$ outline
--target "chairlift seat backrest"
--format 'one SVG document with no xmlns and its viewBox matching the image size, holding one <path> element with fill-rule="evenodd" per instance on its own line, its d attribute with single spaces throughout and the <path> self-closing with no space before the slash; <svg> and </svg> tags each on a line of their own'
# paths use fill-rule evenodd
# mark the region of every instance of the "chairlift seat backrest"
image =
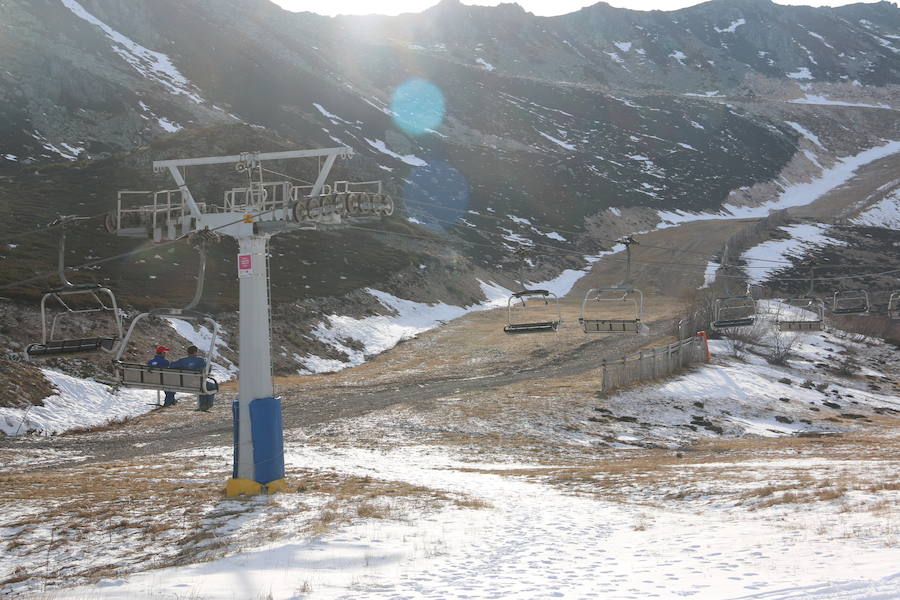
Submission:
<svg viewBox="0 0 900 600">
<path fill-rule="evenodd" d="M 585 332 L 614 333 L 639 333 L 641 329 L 641 323 L 639 319 L 589 319 L 581 318 L 580 321 Z"/>
<path fill-rule="evenodd" d="M 115 361 L 118 382 L 125 387 L 197 394 L 206 394 L 215 392 L 218 387 L 217 382 L 204 371 L 200 371 L 167 367 L 151 366 L 144 364 Z"/>
<path fill-rule="evenodd" d="M 96 352 L 103 350 L 110 352 L 115 348 L 116 338 L 94 337 L 96 338 L 86 338 L 67 340 L 52 340 L 45 343 L 40 343 L 32 344 L 27 347 L 26 352 L 29 357 L 47 357 Z"/>
<path fill-rule="evenodd" d="M 818 331 L 823 329 L 823 321 L 819 320 L 799 321 L 793 321 L 777 320 L 776 324 L 779 331 Z"/>
</svg>

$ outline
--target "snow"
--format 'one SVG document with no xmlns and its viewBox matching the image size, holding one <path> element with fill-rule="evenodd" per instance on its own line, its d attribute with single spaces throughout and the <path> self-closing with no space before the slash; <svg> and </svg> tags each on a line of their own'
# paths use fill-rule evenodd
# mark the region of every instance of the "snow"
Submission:
<svg viewBox="0 0 900 600">
<path fill-rule="evenodd" d="M 750 283 L 762 283 L 775 271 L 786 266 L 784 262 L 770 262 L 774 261 L 782 261 L 791 256 L 799 258 L 817 246 L 832 245 L 846 245 L 828 235 L 829 227 L 825 225 L 815 224 L 795 224 L 778 228 L 787 235 L 787 239 L 775 239 L 764 242 L 748 249 L 742 255 Z"/>
<path fill-rule="evenodd" d="M 848 181 L 858 169 L 872 162 L 891 155 L 900 152 L 900 141 L 889 141 L 883 145 L 868 149 L 858 154 L 841 159 L 831 168 L 823 171 L 820 177 L 810 182 L 796 184 L 786 187 L 776 200 L 756 206 L 723 205 L 721 213 L 690 213 L 682 211 L 660 211 L 659 215 L 663 221 L 662 227 L 700 219 L 720 219 L 765 217 L 770 211 L 806 205 Z"/>
<path fill-rule="evenodd" d="M 614 42 L 614 45 L 618 48 L 623 52 L 629 52 L 632 46 L 632 42 Z"/>
<path fill-rule="evenodd" d="M 802 67 L 797 70 L 791 73 L 787 73 L 786 76 L 793 79 L 814 79 L 810 71 L 807 67 Z"/>
<path fill-rule="evenodd" d="M 313 106 L 324 116 L 329 119 L 333 122 L 341 122 L 346 123 L 345 120 L 332 113 L 328 111 L 321 105 L 317 103 L 313 103 Z"/>
<path fill-rule="evenodd" d="M 884 109 L 890 109 L 890 106 L 882 104 L 876 105 L 861 103 L 855 103 L 831 100 L 819 95 L 806 94 L 803 98 L 796 99 L 788 101 L 791 103 L 803 104 L 822 105 L 840 106 Z"/>
<path fill-rule="evenodd" d="M 864 210 L 851 220 L 854 224 L 867 226 L 880 227 L 896 230 L 900 230 L 900 189 L 897 189 L 877 203 Z"/>
<path fill-rule="evenodd" d="M 545 138 L 567 150 L 576 150 L 575 146 L 557 138 L 545 133 L 539 131 L 538 133 Z"/>
<path fill-rule="evenodd" d="M 687 57 L 683 52 L 679 50 L 672 53 L 667 56 L 673 58 L 679 62 L 683 66 L 685 65 L 684 61 Z"/>
<path fill-rule="evenodd" d="M 495 70 L 495 67 L 491 64 L 480 57 L 476 59 L 476 62 L 480 65 L 487 71 L 491 71 Z"/>
<path fill-rule="evenodd" d="M 507 218 L 516 223 L 522 225 L 533 225 L 529 219 L 523 217 L 519 217 L 514 215 L 507 215 Z"/>
<path fill-rule="evenodd" d="M 610 59 L 617 63 L 623 64 L 625 62 L 624 59 L 615 52 L 605 52 L 603 53 L 610 57 Z"/>
<path fill-rule="evenodd" d="M 405 339 L 409 339 L 422 332 L 460 316 L 471 310 L 478 310 L 489 307 L 483 304 L 468 308 L 438 303 L 427 304 L 404 299 L 367 287 L 366 292 L 373 296 L 385 307 L 395 314 L 389 316 L 379 315 L 361 319 L 340 315 L 330 315 L 312 331 L 311 335 L 326 344 L 346 354 L 350 362 L 324 359 L 311 354 L 298 360 L 306 370 L 313 373 L 339 370 L 364 363 L 367 356 L 385 351 Z M 355 350 L 345 345 L 342 340 L 355 340 L 363 346 L 363 350 Z"/>
<path fill-rule="evenodd" d="M 387 148 L 386 144 L 383 140 L 377 139 L 373 141 L 367 138 L 364 138 L 368 144 L 380 152 L 387 155 L 400 160 L 405 163 L 412 166 L 427 166 L 427 162 L 411 154 L 407 155 L 401 155 Z"/>
<path fill-rule="evenodd" d="M 548 233 L 543 234 L 543 235 L 548 238 L 563 242 L 567 242 L 567 239 L 558 233 L 556 232 L 550 232 Z"/>
<path fill-rule="evenodd" d="M 204 100 L 197 94 L 192 83 L 181 74 L 167 55 L 147 49 L 134 41 L 113 29 L 83 8 L 81 4 L 75 0 L 60 0 L 63 4 L 78 17 L 100 28 L 110 40 L 113 51 L 146 78 L 159 82 L 173 94 L 178 95 L 185 95 L 198 104 Z"/>
<path fill-rule="evenodd" d="M 121 390 L 116 395 L 109 386 L 90 380 L 81 379 L 50 369 L 41 369 L 44 375 L 56 388 L 58 392 L 43 400 L 43 406 L 34 406 L 26 410 L 0 407 L 0 432 L 12 436 L 33 433 L 44 435 L 59 434 L 72 429 L 100 425 L 116 420 L 137 416 L 150 411 L 156 400 L 156 392 L 143 390 Z"/>
<path fill-rule="evenodd" d="M 790 121 L 785 121 L 785 123 L 789 125 L 804 137 L 812 142 L 821 148 L 825 149 L 825 148 L 817 136 L 807 129 L 798 123 Z"/>
<path fill-rule="evenodd" d="M 158 122 L 161 127 L 168 132 L 175 132 L 179 131 L 184 128 L 182 126 L 172 122 L 165 118 L 162 117 L 158 118 Z"/>
<path fill-rule="evenodd" d="M 197 324 L 181 319 L 167 317 L 165 319 L 178 335 L 184 339 L 191 345 L 197 346 L 202 353 L 208 352 L 212 338 L 212 333 L 205 325 Z M 236 378 L 238 374 L 238 367 L 221 354 L 216 354 L 212 362 L 211 373 L 216 380 L 221 382 Z M 220 348 L 229 348 L 227 341 L 224 337 L 223 331 L 220 327 L 215 345 L 216 351 Z"/>
<path fill-rule="evenodd" d="M 721 97 L 718 90 L 711 91 L 707 91 L 702 93 L 685 93 L 684 96 L 699 97 Z"/>
<path fill-rule="evenodd" d="M 713 284 L 716 279 L 716 275 L 718 270 L 721 265 L 717 262 L 713 260 L 709 260 L 704 272 L 704 282 L 701 288 L 706 288 Z"/>
<path fill-rule="evenodd" d="M 17 161 L 18 159 L 19 158 L 15 155 L 11 154 L 5 154 L 4 157 L 6 160 L 13 161 Z"/>
<path fill-rule="evenodd" d="M 739 18 L 731 23 L 728 27 L 724 28 L 714 27 L 715 31 L 719 33 L 735 33 L 737 27 L 741 26 L 747 23 L 744 18 Z"/>
</svg>

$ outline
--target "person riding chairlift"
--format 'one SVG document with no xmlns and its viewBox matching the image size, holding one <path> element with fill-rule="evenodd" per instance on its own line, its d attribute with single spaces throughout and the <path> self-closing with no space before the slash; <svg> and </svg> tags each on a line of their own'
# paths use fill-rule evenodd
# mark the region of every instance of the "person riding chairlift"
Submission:
<svg viewBox="0 0 900 600">
<path fill-rule="evenodd" d="M 165 353 L 171 349 L 162 345 L 156 347 L 156 353 L 154 357 L 147 362 L 147 366 L 170 367 L 171 365 L 170 361 L 166 358 Z M 163 407 L 172 406 L 176 404 L 175 393 L 167 390 L 164 394 L 164 398 Z"/>
<path fill-rule="evenodd" d="M 198 348 L 192 345 L 187 348 L 188 355 L 170 364 L 170 368 L 177 368 L 198 371 L 203 371 L 206 367 L 206 360 L 197 356 Z M 213 405 L 215 394 L 200 394 L 198 397 L 198 410 L 208 412 Z"/>
</svg>

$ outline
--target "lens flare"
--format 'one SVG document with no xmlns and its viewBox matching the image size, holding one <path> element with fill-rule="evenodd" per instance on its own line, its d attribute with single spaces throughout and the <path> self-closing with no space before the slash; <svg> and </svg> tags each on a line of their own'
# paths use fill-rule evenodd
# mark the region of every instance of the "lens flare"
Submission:
<svg viewBox="0 0 900 600">
<path fill-rule="evenodd" d="M 406 81 L 394 91 L 391 101 L 391 109 L 394 115 L 394 122 L 396 126 L 408 134 L 418 136 L 438 127 L 444 118 L 446 106 L 444 96 L 440 89 L 428 80 L 417 78 Z"/>
</svg>

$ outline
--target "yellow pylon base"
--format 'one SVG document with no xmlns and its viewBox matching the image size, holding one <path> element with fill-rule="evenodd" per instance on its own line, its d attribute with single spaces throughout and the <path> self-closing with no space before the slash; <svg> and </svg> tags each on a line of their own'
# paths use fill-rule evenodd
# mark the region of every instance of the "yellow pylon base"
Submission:
<svg viewBox="0 0 900 600">
<path fill-rule="evenodd" d="M 266 495 L 275 493 L 283 490 L 285 486 L 285 481 L 283 478 L 263 484 L 255 481 L 243 478 L 231 478 L 226 482 L 225 496 L 232 497 L 242 495 Z"/>
</svg>

